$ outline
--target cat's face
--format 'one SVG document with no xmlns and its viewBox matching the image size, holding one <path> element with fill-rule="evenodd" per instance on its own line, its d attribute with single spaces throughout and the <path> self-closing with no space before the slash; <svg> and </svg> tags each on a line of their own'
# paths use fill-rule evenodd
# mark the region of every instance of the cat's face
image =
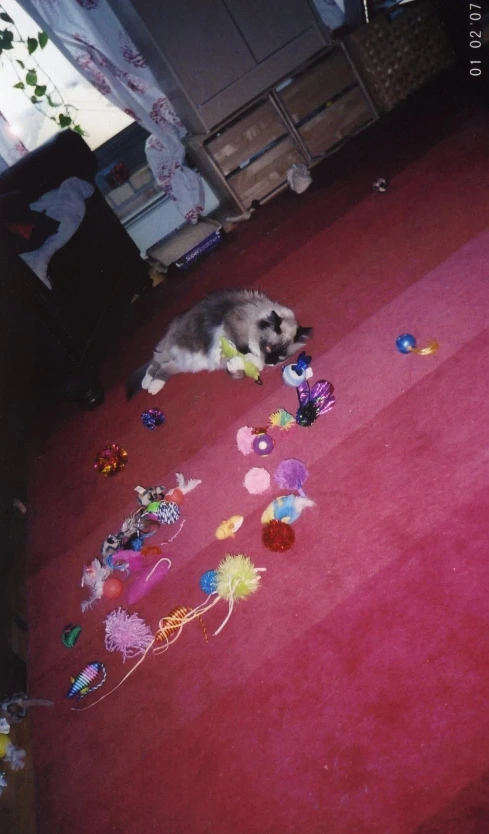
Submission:
<svg viewBox="0 0 489 834">
<path fill-rule="evenodd" d="M 260 346 L 266 365 L 276 365 L 286 361 L 298 351 L 302 349 L 304 345 L 312 335 L 312 328 L 299 326 L 293 314 L 282 316 L 273 311 L 270 316 L 260 321 L 259 325 L 261 333 L 260 340 Z"/>
</svg>

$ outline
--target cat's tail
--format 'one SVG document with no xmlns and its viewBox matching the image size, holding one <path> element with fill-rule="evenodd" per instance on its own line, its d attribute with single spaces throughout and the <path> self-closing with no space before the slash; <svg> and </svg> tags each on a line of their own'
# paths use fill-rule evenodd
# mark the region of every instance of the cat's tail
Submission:
<svg viewBox="0 0 489 834">
<path fill-rule="evenodd" d="M 126 384 L 126 399 L 129 400 L 142 389 L 142 381 L 145 375 L 150 363 L 148 362 L 137 370 L 127 379 Z"/>
</svg>

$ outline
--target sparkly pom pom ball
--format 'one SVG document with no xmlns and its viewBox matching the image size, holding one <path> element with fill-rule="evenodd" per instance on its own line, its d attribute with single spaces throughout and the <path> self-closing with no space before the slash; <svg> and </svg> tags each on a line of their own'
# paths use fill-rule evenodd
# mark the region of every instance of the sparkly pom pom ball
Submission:
<svg viewBox="0 0 489 834">
<path fill-rule="evenodd" d="M 141 416 L 141 420 L 144 426 L 151 430 L 152 430 L 159 426 L 164 424 L 165 420 L 165 417 L 162 411 L 156 408 L 151 408 L 151 409 L 144 411 Z"/>
<path fill-rule="evenodd" d="M 272 451 L 274 447 L 274 439 L 267 434 L 257 434 L 253 441 L 253 448 L 254 452 L 260 456 L 265 456 L 269 455 Z"/>
<path fill-rule="evenodd" d="M 396 347 L 398 351 L 404 354 L 410 353 L 412 349 L 416 347 L 416 339 L 412 334 L 406 333 L 400 335 L 396 340 Z"/>
<path fill-rule="evenodd" d="M 200 585 L 201 589 L 204 593 L 209 594 L 215 593 L 217 588 L 218 580 L 217 570 L 210 570 L 201 575 L 200 581 Z"/>
<path fill-rule="evenodd" d="M 103 596 L 108 599 L 116 599 L 122 594 L 124 587 L 122 582 L 119 578 L 115 577 L 108 577 L 103 584 Z"/>
<path fill-rule="evenodd" d="M 96 470 L 105 476 L 112 476 L 124 468 L 128 459 L 128 453 L 119 444 L 113 444 L 106 447 L 97 454 L 94 466 Z"/>
<path fill-rule="evenodd" d="M 310 427 L 315 421 L 318 417 L 317 409 L 314 403 L 310 402 L 299 407 L 299 408 L 296 414 L 296 422 L 299 426 L 306 427 Z"/>
<path fill-rule="evenodd" d="M 291 525 L 281 521 L 276 520 L 272 520 L 264 526 L 262 534 L 262 540 L 264 545 L 270 550 L 274 552 L 283 552 L 290 549 L 293 545 L 295 541 L 295 533 Z"/>
</svg>

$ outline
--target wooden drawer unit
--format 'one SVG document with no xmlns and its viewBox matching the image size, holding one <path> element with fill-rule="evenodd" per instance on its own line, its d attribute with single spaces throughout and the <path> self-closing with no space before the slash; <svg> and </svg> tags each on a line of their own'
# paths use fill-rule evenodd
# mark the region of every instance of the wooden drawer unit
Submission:
<svg viewBox="0 0 489 834">
<path fill-rule="evenodd" d="M 375 109 L 342 45 L 337 45 L 317 59 L 300 67 L 290 76 L 250 103 L 249 107 L 240 111 L 209 134 L 196 135 L 186 138 L 187 148 L 200 169 L 220 196 L 240 211 L 248 209 L 254 200 L 265 202 L 288 184 L 287 171 L 295 162 L 311 167 L 342 144 L 347 138 L 378 118 Z"/>
<path fill-rule="evenodd" d="M 342 49 L 335 49 L 329 56 L 308 68 L 296 77 L 283 89 L 277 88 L 276 92 L 279 100 L 295 124 L 300 122 L 311 113 L 327 104 L 353 85 L 358 85 L 358 81 L 351 64 Z"/>
<path fill-rule="evenodd" d="M 247 208 L 255 200 L 261 200 L 272 195 L 274 191 L 282 186 L 287 180 L 287 170 L 293 163 L 304 163 L 304 158 L 292 138 L 286 137 L 277 144 L 228 179 L 228 184 Z"/>
<path fill-rule="evenodd" d="M 322 110 L 299 127 L 299 133 L 312 157 L 322 156 L 330 149 L 371 121 L 372 117 L 371 110 L 361 88 L 355 87 L 331 105 Z"/>
<path fill-rule="evenodd" d="M 207 151 L 224 175 L 227 175 L 275 141 L 288 134 L 288 128 L 270 100 L 266 100 L 257 107 L 246 112 L 237 122 L 226 128 L 205 144 Z"/>
</svg>

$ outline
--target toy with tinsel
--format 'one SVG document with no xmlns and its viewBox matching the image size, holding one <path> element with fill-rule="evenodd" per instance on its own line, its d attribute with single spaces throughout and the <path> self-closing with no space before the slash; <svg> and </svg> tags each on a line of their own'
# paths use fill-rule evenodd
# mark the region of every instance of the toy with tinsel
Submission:
<svg viewBox="0 0 489 834">
<path fill-rule="evenodd" d="M 299 426 L 308 427 L 312 425 L 320 416 L 325 414 L 333 408 L 335 401 L 334 389 L 331 383 L 324 380 L 319 380 L 310 388 L 309 384 L 306 380 L 298 386 L 297 391 L 299 402 L 299 408 L 296 413 L 295 420 Z"/>
<path fill-rule="evenodd" d="M 156 655 L 165 652 L 180 637 L 185 626 L 197 619 L 201 621 L 203 616 L 222 601 L 227 602 L 228 610 L 222 623 L 214 633 L 214 637 L 220 633 L 230 618 L 237 602 L 246 599 L 258 590 L 264 568 L 256 568 L 245 554 L 227 554 L 214 572 L 207 571 L 205 587 L 209 589 L 207 597 L 202 603 L 193 608 L 186 606 L 175 608 L 159 621 L 158 628 L 151 641 L 138 661 L 114 688 L 83 709 L 88 709 L 103 700 L 118 689 L 136 670 L 145 659 L 150 651 Z M 101 664 L 89 664 L 72 684 L 67 697 L 80 696 L 80 691 L 84 694 L 92 690 L 87 688 L 99 672 Z"/>
<path fill-rule="evenodd" d="M 295 541 L 295 534 L 291 526 L 300 516 L 304 509 L 315 506 L 315 502 L 308 498 L 303 494 L 298 496 L 294 494 L 279 496 L 270 503 L 261 516 L 262 530 L 262 543 L 270 550 L 274 552 L 283 552 L 291 548 Z M 304 473 L 298 468 L 299 475 L 303 477 Z"/>
<path fill-rule="evenodd" d="M 309 367 L 313 357 L 307 355 L 303 350 L 299 355 L 295 363 L 293 364 L 287 365 L 282 368 L 282 378 L 285 384 L 291 387 L 297 387 L 312 376 L 312 369 Z"/>
<path fill-rule="evenodd" d="M 101 450 L 96 456 L 94 465 L 94 469 L 105 476 L 113 476 L 123 469 L 127 463 L 128 459 L 128 452 L 119 445 L 114 443 Z"/>
<path fill-rule="evenodd" d="M 152 408 L 145 411 L 141 414 L 141 421 L 144 426 L 149 429 L 152 430 L 164 424 L 165 420 L 165 416 L 161 410 L 156 408 Z"/>
<path fill-rule="evenodd" d="M 284 552 L 290 549 L 295 542 L 295 533 L 293 528 L 290 524 L 283 521 L 272 518 L 268 523 L 264 524 L 262 531 L 262 541 L 265 546 L 273 552 Z"/>
<path fill-rule="evenodd" d="M 222 335 L 220 339 L 222 356 L 226 361 L 226 368 L 230 373 L 234 373 L 242 371 L 246 377 L 254 380 L 257 384 L 262 385 L 260 370 L 252 359 L 250 354 L 246 355 L 237 350 L 236 346 Z"/>
<path fill-rule="evenodd" d="M 399 352 L 405 354 L 413 353 L 422 356 L 435 354 L 440 346 L 435 340 L 422 348 L 418 348 L 415 337 L 411 334 L 405 333 L 399 336 L 396 340 L 396 347 Z"/>
</svg>

